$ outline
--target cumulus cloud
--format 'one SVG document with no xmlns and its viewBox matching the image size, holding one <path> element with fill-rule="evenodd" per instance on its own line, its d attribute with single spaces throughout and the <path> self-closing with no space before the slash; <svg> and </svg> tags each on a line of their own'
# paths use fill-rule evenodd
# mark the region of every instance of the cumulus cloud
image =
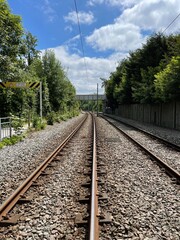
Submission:
<svg viewBox="0 0 180 240">
<path fill-rule="evenodd" d="M 136 49 L 140 47 L 145 42 L 147 37 L 144 33 L 145 31 L 149 31 L 153 33 L 163 31 L 171 21 L 177 16 L 180 11 L 180 5 L 178 4 L 178 0 L 153 0 L 149 1 L 141 0 L 140 1 L 134 0 L 124 0 L 120 1 L 116 0 L 90 0 L 91 4 L 97 4 L 108 3 L 112 5 L 115 4 L 123 4 L 130 7 L 123 10 L 118 18 L 114 20 L 114 23 L 107 25 L 95 30 L 92 34 L 86 37 L 86 42 L 92 46 L 95 50 L 101 51 L 112 50 L 116 52 L 119 51 L 131 51 Z M 171 33 L 179 30 L 179 25 L 177 20 L 166 32 Z M 131 4 L 135 4 L 132 7 Z"/>
<path fill-rule="evenodd" d="M 120 11 L 119 17 L 109 24 L 96 29 L 90 35 L 85 38 L 86 43 L 97 51 L 101 51 L 106 53 L 108 49 L 111 53 L 107 58 L 99 57 L 87 57 L 83 58 L 80 52 L 76 51 L 77 45 L 77 40 L 79 40 L 79 34 L 65 43 L 66 45 L 60 46 L 53 49 L 57 58 L 61 61 L 62 65 L 67 73 L 68 77 L 75 87 L 78 94 L 87 93 L 96 93 L 97 82 L 101 86 L 101 82 L 100 78 L 109 78 L 109 74 L 114 71 L 120 61 L 129 55 L 127 53 L 141 47 L 142 43 L 145 43 L 147 36 L 144 32 L 156 32 L 163 31 L 178 14 L 180 10 L 179 0 L 99 0 L 89 0 L 88 3 L 92 6 L 96 4 L 107 4 L 110 6 L 117 6 Z M 92 12 L 79 12 L 79 19 L 81 24 L 91 24 L 94 20 L 94 16 Z M 65 21 L 75 24 L 77 24 L 77 17 L 75 12 L 70 12 L 65 18 L 64 16 Z M 179 30 L 178 20 L 167 29 L 166 33 L 170 33 Z M 77 53 L 72 54 L 72 50 Z M 101 88 L 100 93 L 104 92 Z"/>
<path fill-rule="evenodd" d="M 112 58 L 98 58 L 94 57 L 92 58 L 88 57 L 82 58 L 80 55 L 76 54 L 71 54 L 67 46 L 58 46 L 60 47 L 53 48 L 54 54 L 55 52 L 56 57 L 61 63 L 68 77 L 74 86 L 75 86 L 77 94 L 83 94 L 92 93 L 90 94 L 96 93 L 97 83 L 99 83 L 99 92 L 103 94 L 103 89 L 100 89 L 101 83 L 103 82 L 99 79 L 102 78 L 107 78 L 109 77 L 109 73 L 114 71 L 116 66 L 117 58 L 116 60 L 115 56 Z M 85 68 L 84 60 L 85 60 L 86 66 Z M 124 56 L 121 57 L 124 58 Z M 43 50 L 42 53 L 44 52 Z"/>
<path fill-rule="evenodd" d="M 93 13 L 91 11 L 87 12 L 79 11 L 78 14 L 79 21 L 81 24 L 85 24 L 89 25 L 93 23 L 95 21 Z M 77 15 L 75 11 L 70 11 L 72 12 L 69 12 L 67 16 L 64 17 L 64 19 L 66 22 L 70 22 L 74 24 L 77 24 L 78 20 L 77 19 Z"/>
<path fill-rule="evenodd" d="M 178 15 L 180 11 L 180 7 L 179 0 L 152 0 L 150 1 L 142 1 L 131 8 L 125 9 L 121 15 L 115 20 L 115 22 L 120 24 L 125 23 L 130 23 L 140 27 L 142 29 L 149 29 L 155 32 L 162 31 L 170 22 L 172 20 Z M 172 32 L 179 29 L 179 24 L 177 20 L 168 31 Z"/>
<path fill-rule="evenodd" d="M 141 34 L 140 32 L 140 28 L 139 27 L 129 23 L 123 24 L 116 23 L 114 24 L 108 25 L 95 30 L 92 35 L 88 36 L 86 39 L 87 43 L 89 44 L 100 51 L 112 50 L 117 51 L 126 51 L 133 50 L 141 46 L 141 45 L 145 40 Z"/>
</svg>

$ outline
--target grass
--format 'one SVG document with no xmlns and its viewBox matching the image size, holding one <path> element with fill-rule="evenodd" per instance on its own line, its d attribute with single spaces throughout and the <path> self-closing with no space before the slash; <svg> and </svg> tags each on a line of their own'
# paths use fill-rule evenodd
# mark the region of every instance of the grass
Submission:
<svg viewBox="0 0 180 240">
<path fill-rule="evenodd" d="M 0 149 L 1 149 L 6 146 L 11 145 L 13 145 L 18 142 L 22 141 L 25 137 L 25 135 L 18 135 L 20 136 L 15 135 L 9 138 L 4 138 L 0 143 Z"/>
</svg>

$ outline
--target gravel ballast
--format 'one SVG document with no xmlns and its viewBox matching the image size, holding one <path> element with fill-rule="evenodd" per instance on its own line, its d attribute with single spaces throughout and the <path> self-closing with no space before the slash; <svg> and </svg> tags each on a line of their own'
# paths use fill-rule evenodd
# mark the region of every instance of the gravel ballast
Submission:
<svg viewBox="0 0 180 240">
<path fill-rule="evenodd" d="M 105 188 L 109 197 L 108 201 L 103 210 L 110 211 L 113 219 L 111 224 L 102 226 L 101 236 L 100 240 L 115 239 L 129 239 L 156 240 L 167 239 L 178 240 L 180 236 L 179 221 L 178 214 L 180 209 L 179 200 L 179 189 L 177 185 L 172 182 L 170 178 L 143 153 L 116 130 L 105 121 L 106 120 L 99 119 L 98 124 L 100 144 L 100 151 L 105 153 L 100 157 L 102 158 L 107 167 L 107 174 L 105 178 L 106 182 Z"/>
<path fill-rule="evenodd" d="M 139 240 L 179 240 L 180 236 L 179 219 L 179 190 L 178 185 L 174 184 L 168 176 L 143 153 L 114 128 L 101 118 L 98 118 L 97 122 L 98 132 L 98 157 L 105 166 L 102 168 L 106 175 L 99 176 L 100 180 L 104 180 L 105 184 L 100 187 L 102 191 L 108 194 L 108 200 L 100 202 L 100 213 L 107 212 L 111 214 L 112 222 L 109 224 L 105 224 L 100 227 L 100 240 L 121 240 L 126 239 Z M 79 197 L 84 191 L 80 185 L 85 180 L 82 174 L 86 169 L 85 165 L 88 158 L 87 150 L 89 149 L 89 137 L 91 134 L 89 127 L 90 123 L 90 116 L 82 129 L 63 152 L 60 161 L 54 162 L 55 166 L 47 170 L 54 174 L 40 177 L 38 181 L 38 186 L 32 188 L 27 192 L 34 197 L 31 202 L 13 209 L 13 213 L 21 214 L 18 225 L 0 228 L 0 239 L 5 240 L 58 240 L 62 239 L 67 240 L 85 240 L 86 228 L 76 226 L 74 221 L 77 214 L 87 215 L 87 205 L 81 205 L 78 201 Z M 0 161 L 4 163 L 0 167 L 0 181 L 1 201 L 15 189 L 35 167 L 43 161 L 71 129 L 73 125 L 83 117 L 82 115 L 65 122 L 51 126 L 40 132 L 36 132 L 22 142 L 15 145 L 0 150 Z"/>
</svg>

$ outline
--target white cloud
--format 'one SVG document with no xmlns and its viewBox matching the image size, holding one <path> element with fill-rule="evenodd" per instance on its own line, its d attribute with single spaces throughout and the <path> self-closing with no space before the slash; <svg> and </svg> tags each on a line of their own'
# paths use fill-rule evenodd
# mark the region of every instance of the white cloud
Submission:
<svg viewBox="0 0 180 240">
<path fill-rule="evenodd" d="M 108 4 L 112 6 L 118 6 L 120 10 L 121 15 L 115 19 L 112 23 L 94 30 L 91 35 L 87 36 L 85 39 L 87 44 L 88 44 L 98 51 L 105 51 L 110 50 L 111 54 L 108 58 L 85 57 L 86 66 L 85 68 L 84 60 L 77 48 L 77 40 L 79 40 L 79 35 L 78 35 L 66 42 L 65 41 L 66 46 L 60 46 L 53 49 L 57 58 L 60 60 L 69 78 L 75 87 L 78 94 L 87 93 L 96 93 L 97 83 L 102 84 L 100 78 L 109 78 L 109 74 L 114 71 L 119 61 L 128 56 L 128 52 L 139 48 L 146 40 L 147 35 L 143 33 L 147 31 L 154 32 L 163 31 L 178 14 L 180 11 L 180 6 L 178 0 L 121 0 L 91 0 L 87 3 L 92 4 Z M 94 21 L 94 17 L 92 13 L 79 12 L 79 19 L 81 24 L 90 24 Z M 77 17 L 75 12 L 71 12 L 63 19 L 72 23 L 77 23 Z M 167 34 L 178 30 L 178 20 L 167 30 Z M 77 54 L 71 54 L 69 49 L 73 50 Z M 102 94 L 102 89 L 100 91 Z"/>
<path fill-rule="evenodd" d="M 93 13 L 89 11 L 87 14 L 87 12 L 79 11 L 78 14 L 79 21 L 81 24 L 85 24 L 89 25 L 93 23 L 95 21 Z M 77 21 L 77 16 L 76 11 L 73 11 L 69 12 L 67 16 L 64 17 L 65 21 L 68 22 L 70 21 L 71 22 L 74 24 L 77 24 L 78 20 Z"/>
<path fill-rule="evenodd" d="M 123 4 L 129 6 L 128 8 L 124 9 L 120 16 L 114 20 L 114 23 L 107 25 L 95 30 L 91 35 L 86 37 L 86 42 L 94 48 L 99 51 L 113 50 L 114 52 L 121 51 L 126 52 L 134 50 L 140 47 L 142 43 L 144 43 L 147 37 L 144 33 L 146 31 L 155 32 L 159 32 L 164 30 L 173 19 L 177 16 L 180 11 L 180 4 L 178 4 L 179 0 L 152 0 L 148 1 L 144 0 L 125 0 L 121 1 L 115 0 L 90 0 L 91 4 L 97 4 L 108 3 L 112 5 L 115 4 Z M 179 30 L 178 20 L 173 23 L 169 29 L 167 29 L 166 33 L 172 33 Z M 132 6 L 131 4 L 136 4 Z"/>
<path fill-rule="evenodd" d="M 117 60 L 115 56 L 112 58 L 95 58 L 85 57 L 85 60 L 87 68 L 87 75 L 86 72 L 86 68 L 84 62 L 84 58 L 81 57 L 77 54 L 71 54 L 67 46 L 60 46 L 53 49 L 57 59 L 59 60 L 64 68 L 64 69 L 73 85 L 75 86 L 77 94 L 96 93 L 97 85 L 98 82 L 99 84 L 99 92 L 103 94 L 103 90 L 102 88 L 100 89 L 102 82 L 99 77 L 105 78 L 109 78 L 109 73 L 114 71 L 115 69 Z M 124 58 L 124 56 L 121 57 Z"/>
<path fill-rule="evenodd" d="M 130 23 L 140 27 L 142 29 L 148 29 L 157 32 L 161 31 L 166 28 L 169 23 L 178 15 L 180 11 L 180 7 L 179 0 L 152 0 L 150 1 L 142 1 L 131 8 L 125 9 L 121 16 L 118 17 L 115 22 L 120 24 L 125 23 Z M 175 31 L 179 29 L 179 24 L 178 19 L 171 27 L 168 31 L 171 32 Z"/>
<path fill-rule="evenodd" d="M 117 51 L 124 51 L 128 52 L 129 50 L 133 50 L 141 46 L 141 45 L 145 40 L 141 34 L 140 31 L 139 27 L 132 24 L 127 23 L 125 24 L 116 23 L 114 24 L 108 25 L 95 30 L 92 35 L 88 36 L 86 39 L 87 43 L 88 43 L 92 46 L 100 51 L 112 50 Z"/>
</svg>

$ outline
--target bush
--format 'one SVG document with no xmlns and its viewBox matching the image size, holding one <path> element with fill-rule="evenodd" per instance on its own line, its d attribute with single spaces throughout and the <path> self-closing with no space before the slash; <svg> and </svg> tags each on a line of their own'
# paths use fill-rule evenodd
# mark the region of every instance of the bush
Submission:
<svg viewBox="0 0 180 240">
<path fill-rule="evenodd" d="M 2 142 L 5 146 L 10 145 L 12 145 L 10 138 L 4 138 Z"/>
<path fill-rule="evenodd" d="M 2 149 L 5 145 L 1 142 L 0 143 L 0 149 Z"/>
<path fill-rule="evenodd" d="M 20 136 L 15 135 L 9 138 L 4 138 L 0 143 L 0 148 L 1 150 L 4 146 L 13 145 L 20 141 L 22 141 L 22 139 L 26 136 L 24 135 L 18 135 Z"/>
<path fill-rule="evenodd" d="M 41 122 L 41 126 L 40 126 L 42 130 L 45 129 L 46 125 L 46 123 L 47 122 L 43 121 Z"/>
<path fill-rule="evenodd" d="M 55 121 L 55 113 L 54 112 L 50 112 L 47 116 L 47 124 L 49 125 L 53 125 Z"/>
<path fill-rule="evenodd" d="M 46 121 L 45 123 L 40 117 L 37 116 L 33 118 L 32 124 L 33 128 L 35 128 L 37 130 L 45 129 L 46 125 Z"/>
<path fill-rule="evenodd" d="M 66 114 L 62 115 L 61 114 L 60 118 L 62 121 L 66 121 L 68 118 Z"/>
<path fill-rule="evenodd" d="M 23 121 L 22 119 L 18 118 L 14 118 L 12 121 L 12 126 L 15 132 L 15 134 L 21 134 L 22 133 Z"/>
<path fill-rule="evenodd" d="M 14 118 L 12 121 L 12 126 L 16 132 L 17 129 L 18 131 L 18 129 L 23 127 L 23 121 L 22 120 L 18 118 Z"/>
</svg>

